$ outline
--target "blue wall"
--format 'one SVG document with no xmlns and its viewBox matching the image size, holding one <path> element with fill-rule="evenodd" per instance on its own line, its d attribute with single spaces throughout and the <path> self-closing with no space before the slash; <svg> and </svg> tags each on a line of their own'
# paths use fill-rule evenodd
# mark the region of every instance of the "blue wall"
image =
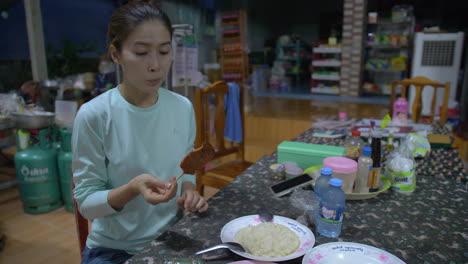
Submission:
<svg viewBox="0 0 468 264">
<path fill-rule="evenodd" d="M 106 39 L 107 25 L 113 10 L 115 9 L 115 2 L 110 0 L 41 0 L 41 6 L 44 34 L 45 45 L 52 45 L 54 49 L 58 49 L 62 47 L 62 41 L 67 39 L 76 44 L 84 42 L 89 42 L 93 44 L 99 53 L 105 53 L 107 49 L 106 44 Z M 0 16 L 0 60 L 21 59 L 29 59 L 29 53 L 25 14 L 23 0 L 21 0 L 6 10 L 9 16 L 5 19 Z M 84 56 L 97 57 L 97 54 L 86 54 Z"/>
</svg>

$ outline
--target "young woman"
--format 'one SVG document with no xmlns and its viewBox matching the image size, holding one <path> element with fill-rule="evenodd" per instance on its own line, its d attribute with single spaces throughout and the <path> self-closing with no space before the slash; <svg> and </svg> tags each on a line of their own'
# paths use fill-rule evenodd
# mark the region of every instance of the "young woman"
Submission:
<svg viewBox="0 0 468 264">
<path fill-rule="evenodd" d="M 177 220 L 178 206 L 189 212 L 202 212 L 207 210 L 208 206 L 204 198 L 195 190 L 194 175 L 184 175 L 177 185 L 169 186 L 182 171 L 179 165 L 182 160 L 193 148 L 195 136 L 195 124 L 193 107 L 188 99 L 160 87 L 169 72 L 173 56 L 171 45 L 172 36 L 171 23 L 167 15 L 157 8 L 141 2 L 132 2 L 117 9 L 112 15 L 108 30 L 109 52 L 113 61 L 121 67 L 123 75 L 123 81 L 119 86 L 104 93 L 82 106 L 75 119 L 72 142 L 73 152 L 73 179 L 75 184 L 74 195 L 80 211 L 84 217 L 92 221 L 92 226 L 83 255 L 82 263 L 122 263 L 144 247 Z"/>
</svg>

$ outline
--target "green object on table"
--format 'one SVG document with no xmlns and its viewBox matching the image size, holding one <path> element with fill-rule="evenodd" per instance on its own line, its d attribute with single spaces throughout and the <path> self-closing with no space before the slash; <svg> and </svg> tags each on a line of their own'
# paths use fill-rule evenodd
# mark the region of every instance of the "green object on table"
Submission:
<svg viewBox="0 0 468 264">
<path fill-rule="evenodd" d="M 336 146 L 324 145 L 289 141 L 284 141 L 280 143 L 277 149 L 277 160 L 279 164 L 285 161 L 289 161 L 296 162 L 300 168 L 304 169 L 309 167 L 318 165 L 322 165 L 324 159 L 328 157 L 338 156 L 340 157 L 344 155 L 345 148 Z"/>
<path fill-rule="evenodd" d="M 389 189 L 391 185 L 391 181 L 384 176 L 380 174 L 380 183 L 379 190 L 375 192 L 363 193 L 346 193 L 346 200 L 362 200 L 372 198 Z"/>
</svg>

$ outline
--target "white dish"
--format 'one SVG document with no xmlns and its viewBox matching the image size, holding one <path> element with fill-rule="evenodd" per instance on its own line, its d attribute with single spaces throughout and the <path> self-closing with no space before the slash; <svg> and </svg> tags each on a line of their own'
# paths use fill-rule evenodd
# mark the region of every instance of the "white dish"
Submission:
<svg viewBox="0 0 468 264">
<path fill-rule="evenodd" d="M 302 264 L 334 264 L 338 263 L 357 264 L 406 264 L 402 260 L 391 254 L 383 250 L 363 244 L 348 242 L 334 242 L 332 243 L 328 243 L 317 246 L 310 250 L 303 258 Z"/>
<path fill-rule="evenodd" d="M 287 256 L 271 258 L 272 257 L 264 257 L 252 255 L 252 254 L 233 251 L 235 253 L 246 258 L 254 260 L 276 262 L 289 260 L 303 256 L 308 251 L 312 248 L 315 243 L 315 237 L 311 230 L 298 222 L 289 218 L 275 215 L 272 222 L 278 224 L 280 224 L 288 228 L 296 234 L 300 241 L 300 247 L 293 253 Z M 233 220 L 227 223 L 221 230 L 221 238 L 222 242 L 227 242 L 234 241 L 235 234 L 241 229 L 250 225 L 256 225 L 262 223 L 258 215 L 248 215 Z"/>
</svg>

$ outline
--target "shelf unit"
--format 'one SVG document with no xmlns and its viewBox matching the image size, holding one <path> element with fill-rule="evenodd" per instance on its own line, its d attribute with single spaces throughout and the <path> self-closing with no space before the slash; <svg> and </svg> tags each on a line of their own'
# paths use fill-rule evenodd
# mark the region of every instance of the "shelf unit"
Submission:
<svg viewBox="0 0 468 264">
<path fill-rule="evenodd" d="M 310 46 L 298 39 L 291 43 L 278 45 L 276 53 L 276 61 L 284 61 L 283 67 L 285 68 L 285 75 L 291 76 L 294 81 L 295 86 L 299 88 L 301 81 L 301 77 L 309 73 L 307 68 L 307 64 L 309 60 L 310 50 Z"/>
<path fill-rule="evenodd" d="M 414 17 L 411 17 L 410 20 L 401 22 L 392 22 L 391 19 L 380 19 L 375 23 L 367 23 L 367 41 L 365 47 L 364 71 L 362 89 L 363 94 L 376 95 L 389 95 L 392 81 L 396 81 L 401 80 L 410 76 L 409 72 L 410 66 L 414 28 Z"/>
<path fill-rule="evenodd" d="M 313 53 L 312 60 L 310 67 L 311 71 L 311 87 L 310 92 L 314 94 L 329 94 L 338 95 L 340 91 L 339 87 L 341 63 L 341 48 L 339 45 L 335 45 L 331 46 L 318 42 L 313 49 Z"/>
<path fill-rule="evenodd" d="M 247 47 L 247 16 L 245 10 L 239 10 L 237 11 L 233 11 L 222 13 L 220 15 L 221 40 L 220 57 L 221 63 L 222 79 L 228 82 L 235 82 L 240 83 L 244 82 L 248 75 L 249 67 Z"/>
</svg>

